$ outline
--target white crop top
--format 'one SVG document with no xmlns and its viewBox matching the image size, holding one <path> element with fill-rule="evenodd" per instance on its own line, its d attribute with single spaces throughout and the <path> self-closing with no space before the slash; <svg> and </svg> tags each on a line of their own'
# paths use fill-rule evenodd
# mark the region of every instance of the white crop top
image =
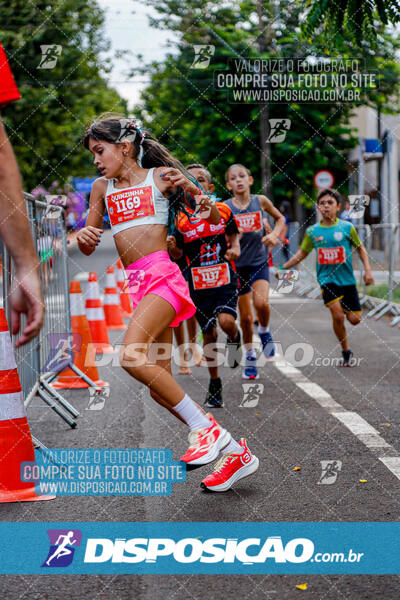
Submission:
<svg viewBox="0 0 400 600">
<path fill-rule="evenodd" d="M 167 226 L 168 224 L 169 203 L 154 182 L 154 168 L 151 168 L 148 173 L 144 181 L 138 185 L 120 189 L 115 188 L 113 179 L 108 180 L 108 184 L 105 198 L 105 202 L 109 217 L 113 235 L 130 228 L 141 225 L 160 224 Z"/>
</svg>

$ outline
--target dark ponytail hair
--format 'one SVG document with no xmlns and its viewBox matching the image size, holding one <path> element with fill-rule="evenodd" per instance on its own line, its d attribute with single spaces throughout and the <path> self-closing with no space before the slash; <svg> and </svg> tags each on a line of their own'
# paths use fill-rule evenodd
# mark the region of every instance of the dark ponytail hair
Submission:
<svg viewBox="0 0 400 600">
<path fill-rule="evenodd" d="M 130 122 L 131 141 L 134 157 L 137 162 L 140 155 L 141 148 L 143 148 L 143 152 L 140 165 L 144 168 L 163 167 L 171 167 L 180 170 L 193 183 L 202 190 L 196 179 L 189 173 L 185 169 L 179 160 L 175 159 L 167 149 L 155 139 L 152 135 L 145 131 L 133 119 Z M 122 127 L 121 120 L 127 118 L 122 115 L 117 113 L 104 113 L 97 118 L 88 128 L 85 132 L 82 139 L 83 146 L 89 150 L 89 141 L 91 138 L 95 140 L 108 142 L 114 144 L 120 143 L 120 139 Z M 171 236 L 175 229 L 176 218 L 178 213 L 183 212 L 190 219 L 190 215 L 186 209 L 187 205 L 195 209 L 195 202 L 191 197 L 187 198 L 183 188 L 178 188 L 175 192 L 168 197 L 169 203 L 168 228 L 168 232 Z"/>
</svg>

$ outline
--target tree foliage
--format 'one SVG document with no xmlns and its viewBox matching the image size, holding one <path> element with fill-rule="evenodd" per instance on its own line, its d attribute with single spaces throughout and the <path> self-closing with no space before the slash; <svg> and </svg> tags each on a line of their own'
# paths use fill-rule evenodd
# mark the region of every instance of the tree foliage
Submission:
<svg viewBox="0 0 400 600">
<path fill-rule="evenodd" d="M 198 160 L 207 165 L 216 180 L 217 194 L 221 197 L 228 197 L 223 174 L 231 163 L 240 162 L 249 167 L 255 179 L 254 191 L 260 193 L 260 105 L 229 103 L 225 93 L 214 88 L 213 73 L 227 68 L 228 60 L 236 57 L 253 58 L 287 58 L 313 56 L 352 58 L 357 56 L 365 61 L 365 70 L 378 70 L 384 68 L 380 90 L 369 90 L 365 102 L 387 109 L 387 97 L 395 101 L 399 77 L 399 68 L 395 60 L 395 52 L 399 44 L 388 36 L 384 37 L 379 52 L 362 54 L 356 49 L 350 37 L 343 38 L 340 44 L 328 48 L 322 36 L 317 36 L 311 41 L 302 38 L 300 27 L 301 7 L 294 1 L 280 1 L 279 19 L 274 15 L 272 2 L 262 2 L 262 15 L 256 13 L 257 3 L 250 0 L 239 2 L 210 2 L 206 0 L 150 0 L 162 18 L 152 20 L 153 26 L 172 29 L 178 36 L 175 52 L 169 54 L 164 63 L 154 63 L 144 66 L 143 72 L 150 76 L 150 82 L 143 94 L 140 109 L 143 117 L 154 133 L 164 143 L 186 164 Z M 277 205 L 284 199 L 299 200 L 307 206 L 311 206 L 315 197 L 313 177 L 318 170 L 327 168 L 334 172 L 337 186 L 346 194 L 348 183 L 348 152 L 357 143 L 349 124 L 349 118 L 356 105 L 348 102 L 320 104 L 310 102 L 306 104 L 269 104 L 269 118 L 291 118 L 291 127 L 284 142 L 271 145 L 271 186 L 273 199 Z M 216 47 L 208 69 L 192 69 L 195 44 L 211 44 Z"/>
<path fill-rule="evenodd" d="M 54 180 L 64 181 L 70 176 L 93 174 L 89 154 L 80 146 L 80 139 L 87 122 L 95 115 L 106 110 L 125 110 L 125 103 L 107 83 L 106 74 L 111 64 L 101 56 L 109 47 L 103 32 L 104 14 L 94 0 L 37 0 L 33 3 L 25 0 L 0 0 L 0 39 L 6 51 L 13 73 L 21 94 L 21 99 L 6 108 L 2 114 L 20 166 L 26 190 L 41 185 L 48 187 Z M 41 45 L 59 45 L 63 48 L 53 69 L 38 68 L 42 57 Z"/>
<path fill-rule="evenodd" d="M 363 47 L 366 42 L 376 47 L 379 43 L 379 32 L 384 25 L 400 23 L 400 0 L 342 0 L 338 1 L 326 0 L 304 0 L 300 3 L 306 8 L 306 18 L 303 24 L 303 31 L 309 37 L 321 30 L 330 40 L 338 41 L 348 31 L 359 47 Z"/>
</svg>

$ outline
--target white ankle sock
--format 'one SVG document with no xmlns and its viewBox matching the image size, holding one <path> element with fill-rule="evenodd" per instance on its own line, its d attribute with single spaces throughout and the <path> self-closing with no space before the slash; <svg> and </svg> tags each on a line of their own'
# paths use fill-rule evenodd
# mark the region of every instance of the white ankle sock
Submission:
<svg viewBox="0 0 400 600">
<path fill-rule="evenodd" d="M 231 440 L 227 446 L 221 451 L 224 455 L 225 454 L 229 452 L 234 452 L 235 454 L 239 454 L 243 453 L 245 449 L 236 442 L 232 437 Z"/>
<path fill-rule="evenodd" d="M 256 358 L 256 354 L 254 349 L 251 349 L 246 351 L 246 358 Z"/>
<path fill-rule="evenodd" d="M 191 431 L 195 429 L 201 429 L 212 426 L 212 422 L 208 418 L 195 404 L 191 398 L 186 394 L 185 394 L 184 398 L 176 405 L 173 407 L 174 411 L 178 413 L 189 427 Z"/>
<path fill-rule="evenodd" d="M 269 332 L 269 326 L 264 327 L 260 325 L 258 327 L 258 333 L 261 334 Z"/>
</svg>

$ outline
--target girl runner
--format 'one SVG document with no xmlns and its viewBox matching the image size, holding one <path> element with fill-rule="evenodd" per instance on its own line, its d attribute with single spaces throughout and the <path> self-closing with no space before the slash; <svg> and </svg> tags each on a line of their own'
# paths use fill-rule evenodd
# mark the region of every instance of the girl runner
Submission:
<svg viewBox="0 0 400 600">
<path fill-rule="evenodd" d="M 235 195 L 225 203 L 231 208 L 242 235 L 240 242 L 241 252 L 240 257 L 235 261 L 240 284 L 239 291 L 239 302 L 240 322 L 243 334 L 243 339 L 246 349 L 246 359 L 243 379 L 258 379 L 257 361 L 255 352 L 252 345 L 253 335 L 253 314 L 251 304 L 251 296 L 253 296 L 253 302 L 258 322 L 258 331 L 265 356 L 273 356 L 275 352 L 272 338 L 269 328 L 270 313 L 269 298 L 269 270 L 266 246 L 273 247 L 279 243 L 279 237 L 285 225 L 285 219 L 266 196 L 250 194 L 250 190 L 253 180 L 249 169 L 239 163 L 230 166 L 226 173 L 226 180 L 227 188 Z M 273 231 L 265 236 L 261 211 L 265 211 L 273 217 L 276 223 Z"/>
<path fill-rule="evenodd" d="M 151 396 L 189 427 L 189 448 L 181 459 L 191 468 L 211 463 L 223 448 L 224 454 L 216 471 L 201 482 L 204 488 L 219 491 L 229 489 L 235 481 L 256 471 L 258 467 L 258 459 L 250 453 L 243 437 L 238 444 L 226 430 L 217 423 L 211 414 L 207 414 L 184 392 L 171 375 L 170 357 L 151 362 L 148 355 L 152 343 L 157 342 L 172 348 L 172 328 L 195 313 L 195 308 L 190 298 L 186 283 L 177 265 L 172 263 L 166 250 L 167 225 L 175 222 L 176 212 L 185 209 L 185 196 L 196 195 L 197 209 L 212 223 L 218 223 L 220 218 L 218 210 L 205 195 L 198 196 L 200 190 L 180 171 L 180 165 L 163 146 L 153 139 L 133 120 L 114 115 L 104 115 L 92 124 L 84 134 L 83 144 L 94 155 L 94 163 L 102 175 L 93 184 L 90 199 L 90 209 L 85 228 L 78 235 L 79 248 L 86 255 L 92 254 L 101 240 L 103 214 L 107 208 L 117 250 L 126 269 L 134 312 L 125 336 L 120 356 L 121 365 L 129 374 L 149 388 Z"/>
<path fill-rule="evenodd" d="M 209 386 L 205 401 L 205 407 L 223 408 L 222 383 L 218 373 L 218 367 L 215 363 L 214 348 L 218 338 L 217 320 L 222 330 L 228 335 L 228 363 L 233 369 L 239 365 L 241 356 L 241 337 L 236 323 L 238 298 L 237 291 L 237 276 L 230 262 L 240 256 L 240 248 L 238 238 L 239 232 L 230 208 L 221 202 L 215 202 L 221 215 L 221 220 L 218 225 L 205 223 L 204 219 L 192 217 L 182 214 L 177 221 L 177 232 L 175 238 L 178 248 L 181 248 L 189 266 L 189 286 L 191 297 L 197 309 L 196 316 L 203 333 L 204 343 L 204 355 L 207 359 L 210 378 Z M 207 194 L 215 189 L 211 182 L 211 174 L 201 165 L 190 165 L 187 169 L 197 180 Z M 226 236 L 230 245 L 228 250 Z"/>
<path fill-rule="evenodd" d="M 347 367 L 354 366 L 353 354 L 349 347 L 345 326 L 345 317 L 351 325 L 355 326 L 361 322 L 362 314 L 352 263 L 352 247 L 356 248 L 364 267 L 364 281 L 366 285 L 370 285 L 374 282 L 366 250 L 360 240 L 352 223 L 338 218 L 337 214 L 340 208 L 340 196 L 338 190 L 324 189 L 319 192 L 317 200 L 317 206 L 322 216 L 321 222 L 307 228 L 306 233 L 300 248 L 293 257 L 282 265 L 279 269 L 289 269 L 300 262 L 315 248 L 317 255 L 317 261 L 316 265 L 318 282 L 321 287 L 324 304 L 329 308 L 332 318 L 334 332 L 342 347 L 342 358 L 340 366 Z M 274 275 L 279 278 L 279 271 Z"/>
</svg>

